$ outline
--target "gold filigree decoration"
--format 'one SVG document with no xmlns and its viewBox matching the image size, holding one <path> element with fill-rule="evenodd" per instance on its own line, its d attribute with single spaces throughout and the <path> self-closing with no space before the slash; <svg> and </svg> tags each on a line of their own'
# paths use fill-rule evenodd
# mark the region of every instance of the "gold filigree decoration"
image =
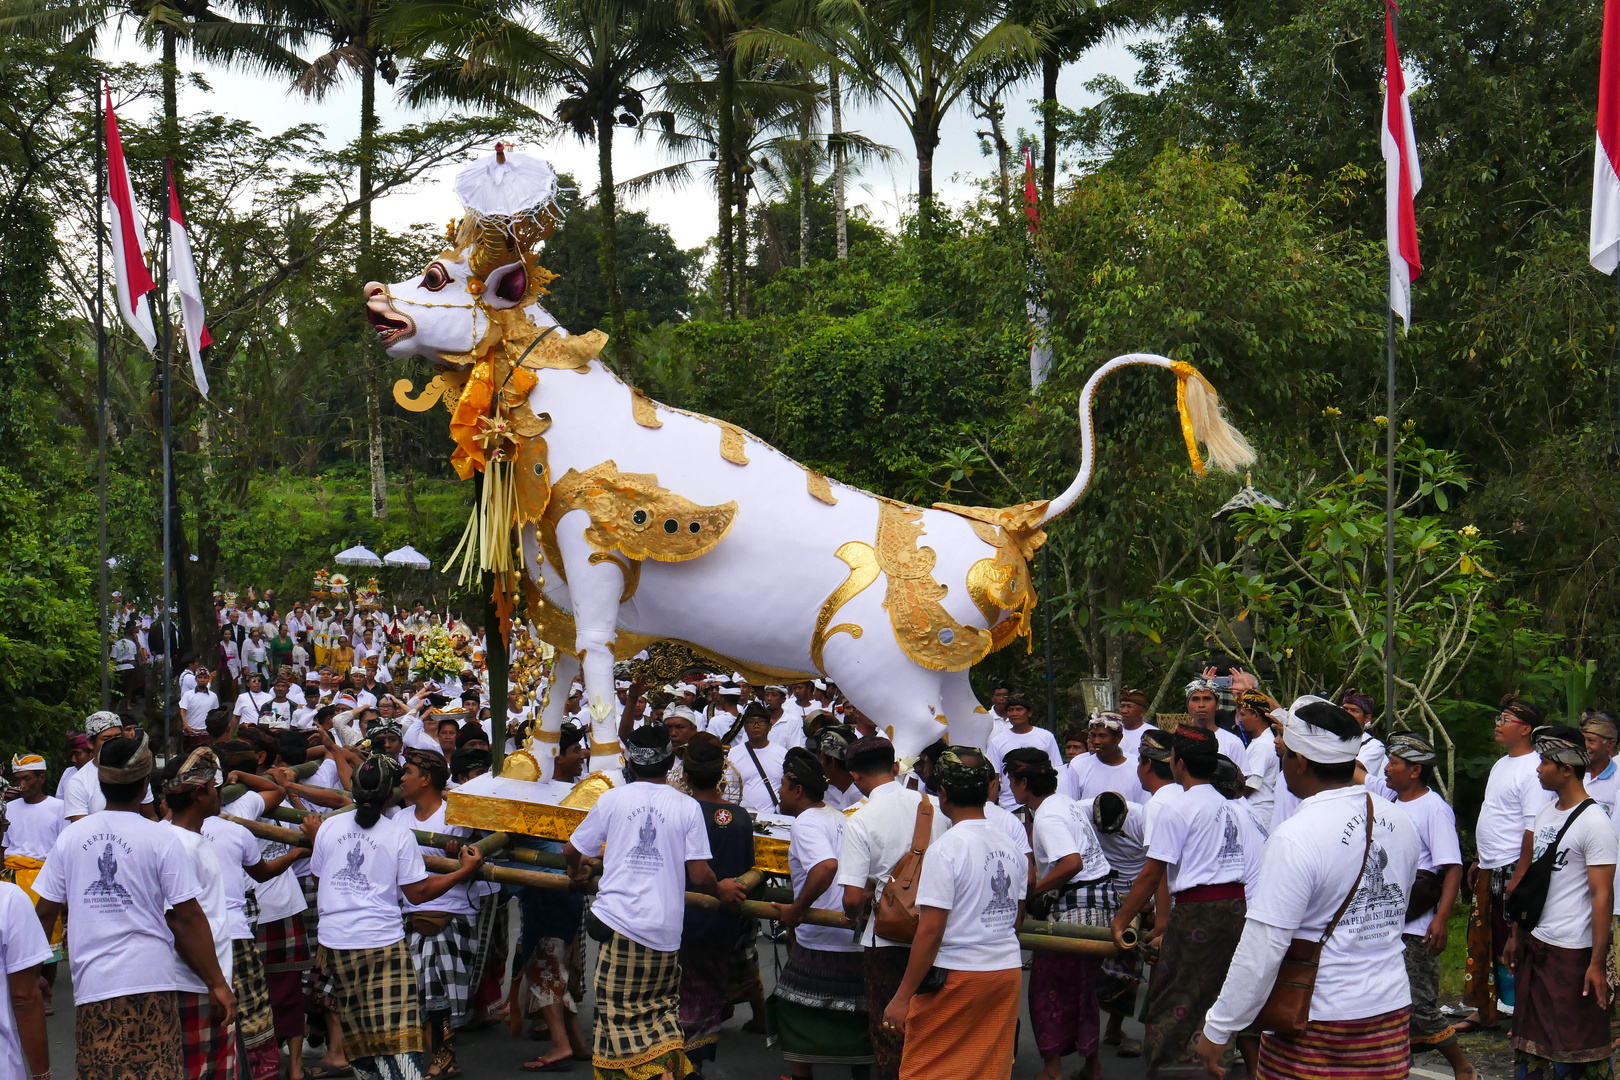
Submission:
<svg viewBox="0 0 1620 1080">
<path fill-rule="evenodd" d="M 614 786 L 613 779 L 603 772 L 599 771 L 588 774 L 577 782 L 567 796 L 560 801 L 561 806 L 576 809 L 589 810 L 594 807 L 599 798 Z"/>
<path fill-rule="evenodd" d="M 592 522 L 584 537 L 599 551 L 616 551 L 631 559 L 649 558 L 665 562 L 684 562 L 705 555 L 722 541 L 736 518 L 737 502 L 705 507 L 659 486 L 655 474 L 620 473 L 610 459 L 582 473 L 572 469 L 555 483 L 545 519 L 554 527 L 563 516 L 574 509 L 585 509 Z"/>
<path fill-rule="evenodd" d="M 886 502 L 880 504 L 876 548 L 877 561 L 887 580 L 885 602 L 898 643 L 913 661 L 932 670 L 965 670 L 988 653 L 993 642 L 989 630 L 960 624 L 940 603 L 948 589 L 935 580 L 932 573 L 938 557 L 934 549 L 918 544 L 923 532 L 921 509 Z"/>
<path fill-rule="evenodd" d="M 817 471 L 807 469 L 807 489 L 809 494 L 816 499 L 828 505 L 837 505 L 838 499 L 833 494 L 830 484 L 826 476 Z"/>
<path fill-rule="evenodd" d="M 1047 535 L 1039 526 L 1049 506 L 1049 500 L 1038 500 L 1004 508 L 987 508 L 934 503 L 932 508 L 953 513 L 975 522 L 981 522 L 1004 530 L 1021 555 L 1027 560 L 1044 544 Z"/>
<path fill-rule="evenodd" d="M 463 387 L 470 376 L 470 370 L 441 370 L 425 385 L 421 393 L 414 399 L 408 396 L 413 392 L 413 382 L 409 379 L 398 379 L 393 386 L 393 398 L 400 407 L 413 412 L 425 412 L 441 401 L 449 411 L 453 412 Z"/>
<path fill-rule="evenodd" d="M 501 769 L 498 775 L 502 778 L 530 781 L 538 781 L 540 774 L 539 763 L 532 753 L 524 748 L 504 756 Z"/>
<path fill-rule="evenodd" d="M 978 560 L 968 571 L 967 580 L 969 595 L 991 626 L 992 653 L 1019 637 L 1023 637 L 1032 645 L 1032 614 L 1038 599 L 1031 585 L 1027 560 L 1014 537 L 1001 527 L 988 524 L 981 520 L 969 519 L 975 533 L 982 540 L 996 549 L 996 557 Z"/>
<path fill-rule="evenodd" d="M 854 597 L 871 585 L 877 578 L 879 570 L 875 548 L 858 540 L 844 543 L 836 552 L 836 556 L 851 567 L 850 575 L 828 597 L 821 607 L 812 640 L 811 651 L 812 663 L 825 675 L 823 656 L 826 641 L 835 634 L 845 631 L 855 638 L 862 636 L 862 628 L 853 623 L 831 624 L 838 611 Z"/>
<path fill-rule="evenodd" d="M 633 420 L 639 425 L 651 429 L 661 428 L 664 424 L 657 416 L 656 403 L 649 398 L 639 389 L 631 388 L 631 399 Z"/>
<path fill-rule="evenodd" d="M 623 579 L 623 586 L 620 600 L 621 604 L 629 601 L 638 589 L 642 563 L 611 552 L 593 552 L 589 557 L 589 562 L 594 565 L 603 562 L 611 562 L 620 568 Z"/>
<path fill-rule="evenodd" d="M 517 507 L 516 525 L 520 527 L 528 523 L 541 521 L 550 498 L 549 470 L 546 441 L 538 435 L 521 440 L 512 458 L 512 478 L 515 489 Z M 549 427 L 550 417 L 543 413 L 541 418 Z"/>
<path fill-rule="evenodd" d="M 722 432 L 720 448 L 721 456 L 727 461 L 740 466 L 750 463 L 746 453 L 745 432 L 739 426 L 723 421 L 716 420 L 716 425 L 720 427 Z"/>
</svg>

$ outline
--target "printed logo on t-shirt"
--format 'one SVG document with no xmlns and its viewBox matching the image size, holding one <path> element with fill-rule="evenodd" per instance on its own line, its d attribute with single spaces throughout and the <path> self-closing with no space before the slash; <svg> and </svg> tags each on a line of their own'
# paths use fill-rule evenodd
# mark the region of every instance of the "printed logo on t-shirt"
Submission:
<svg viewBox="0 0 1620 1080">
<path fill-rule="evenodd" d="M 727 809 L 720 809 L 715 811 L 714 818 L 716 825 L 721 826 L 726 826 L 730 824 L 733 819 L 731 811 Z"/>
<path fill-rule="evenodd" d="M 88 886 L 84 894 L 85 905 L 96 912 L 104 914 L 120 914 L 133 905 L 133 897 L 117 882 L 118 864 L 113 845 L 117 841 L 126 854 L 130 854 L 130 849 L 115 837 L 109 839 L 97 861 L 99 879 Z M 101 837 L 94 837 L 84 846 L 88 847 Z"/>
<path fill-rule="evenodd" d="M 996 869 L 990 879 L 992 896 L 980 915 L 981 924 L 993 930 L 1010 928 L 1016 919 L 1017 902 L 1010 897 L 1012 880 L 998 855 L 992 854 L 986 857 L 984 869 L 988 870 L 993 862 Z"/>
<path fill-rule="evenodd" d="M 362 869 L 365 862 L 365 853 L 362 849 L 363 837 L 357 837 L 355 844 L 346 857 L 347 866 L 333 875 L 334 884 L 345 891 L 353 893 L 370 892 L 370 884 Z"/>
<path fill-rule="evenodd" d="M 1390 858 L 1384 848 L 1375 841 L 1368 854 L 1361 885 L 1341 923 L 1355 928 L 1357 935 L 1364 939 L 1371 935 L 1381 935 L 1389 931 L 1399 933 L 1405 922 L 1407 899 L 1401 884 L 1384 877 Z"/>
<path fill-rule="evenodd" d="M 639 815 L 644 816 L 638 831 L 638 842 L 625 856 L 626 861 L 631 865 L 643 870 L 657 870 L 663 868 L 665 861 L 657 846 L 658 830 L 654 818 L 662 818 L 650 807 L 639 807 L 629 815 L 632 820 Z"/>
<path fill-rule="evenodd" d="M 1244 856 L 1239 827 L 1235 813 L 1231 808 L 1222 806 L 1224 826 L 1223 843 L 1217 854 L 1217 861 L 1223 869 L 1235 865 L 1239 866 L 1243 864 Z"/>
<path fill-rule="evenodd" d="M 1546 826 L 1536 834 L 1533 842 L 1532 859 L 1539 859 L 1550 845 L 1556 840 L 1561 827 L 1562 822 L 1555 822 Z M 1553 873 L 1564 869 L 1568 864 L 1571 849 L 1567 845 L 1559 849 L 1553 860 Z"/>
</svg>

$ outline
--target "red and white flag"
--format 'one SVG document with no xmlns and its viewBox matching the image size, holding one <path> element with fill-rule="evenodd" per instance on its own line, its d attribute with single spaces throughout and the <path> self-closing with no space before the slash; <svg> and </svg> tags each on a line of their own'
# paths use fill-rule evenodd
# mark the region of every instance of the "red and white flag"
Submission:
<svg viewBox="0 0 1620 1080">
<path fill-rule="evenodd" d="M 205 315 L 200 285 L 177 190 L 173 182 L 172 162 L 166 162 L 169 195 L 168 222 L 170 245 L 170 276 L 179 295 L 185 335 L 194 379 L 201 396 L 207 399 L 209 388 L 202 361 L 202 350 L 213 342 L 205 322 Z"/>
<path fill-rule="evenodd" d="M 1386 192 L 1386 223 L 1389 266 L 1389 301 L 1392 310 L 1409 326 L 1411 306 L 1411 283 L 1419 276 L 1421 268 L 1415 222 L 1414 196 L 1421 188 L 1422 182 L 1409 104 L 1409 92 L 1401 65 L 1393 18 L 1396 9 L 1394 0 L 1386 0 L 1386 94 L 1383 112 L 1381 142 L 1387 169 Z"/>
<path fill-rule="evenodd" d="M 1589 256 L 1592 266 L 1606 274 L 1613 274 L 1620 259 L 1620 108 L 1620 10 L 1614 2 L 1606 2 L 1602 36 L 1600 77 L 1597 118 L 1597 141 L 1595 157 Z"/>
<path fill-rule="evenodd" d="M 150 351 L 155 350 L 157 339 L 146 295 L 155 290 L 155 284 L 143 257 L 141 239 L 143 230 L 127 170 L 119 131 L 113 110 L 109 86 L 104 82 L 106 99 L 105 126 L 108 172 L 108 196 L 113 266 L 118 307 L 125 321 Z"/>
<path fill-rule="evenodd" d="M 1039 388 L 1046 380 L 1052 357 L 1047 309 L 1040 303 L 1037 290 L 1033 289 L 1026 299 L 1026 310 L 1030 323 L 1030 367 L 1032 391 Z M 1039 195 L 1035 175 L 1032 147 L 1025 145 L 1025 209 L 1028 233 L 1033 241 L 1039 230 Z M 1032 265 L 1032 279 L 1039 281 L 1039 267 L 1038 256 L 1031 256 L 1037 260 Z"/>
</svg>

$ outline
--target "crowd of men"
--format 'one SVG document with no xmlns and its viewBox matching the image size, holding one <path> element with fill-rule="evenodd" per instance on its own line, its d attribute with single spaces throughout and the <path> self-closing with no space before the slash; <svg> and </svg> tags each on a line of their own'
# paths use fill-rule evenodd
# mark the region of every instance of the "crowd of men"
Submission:
<svg viewBox="0 0 1620 1080">
<path fill-rule="evenodd" d="M 771 1034 L 791 1074 L 944 1080 L 1010 1076 L 1021 1012 L 1043 1060 L 1039 1080 L 1061 1080 L 1065 1056 L 1096 1078 L 1105 1054 L 1144 1058 L 1148 1075 L 1404 1078 L 1416 1053 L 1440 1053 L 1460 1080 L 1475 1076 L 1456 1034 L 1510 1020 L 1519 1076 L 1540 1080 L 1611 1077 L 1616 774 L 1614 717 L 1591 711 L 1576 728 L 1549 724 L 1530 702 L 1508 698 L 1495 724 L 1505 754 L 1492 769 L 1466 869 L 1453 810 L 1437 789 L 1435 746 L 1412 731 L 1374 738 L 1370 698 L 1272 700 L 1247 673 L 1206 671 L 1187 687 L 1185 715 L 1157 728 L 1139 691 L 1062 736 L 1035 725 L 1028 698 L 997 688 L 986 747 L 938 744 L 903 762 L 877 724 L 825 682 L 766 687 L 695 673 L 653 692 L 632 677 L 619 684 L 624 776 L 550 852 L 576 887 L 497 886 L 468 830 L 447 824 L 445 793 L 489 769 L 492 729 L 476 669 L 452 686 L 400 682 L 392 694 L 321 668 L 294 708 L 290 685 L 274 686 L 270 709 L 211 706 L 158 775 L 148 737 L 111 711 L 92 714 L 51 797 L 42 755 L 12 760 L 0 935 L 14 1006 L 0 1009 L 0 1047 L 37 1077 L 50 1074 L 43 1023 L 62 958 L 71 964 L 80 1078 L 204 1079 L 457 1076 L 456 1032 L 499 1018 L 546 1033 L 552 1045 L 524 1069 L 557 1072 L 589 1059 L 597 1077 L 680 1080 L 716 1058 L 730 1011 L 749 1004 L 748 1030 Z M 790 879 L 774 910 L 788 953 L 767 1000 L 758 968 L 759 923 L 734 906 L 754 894 L 756 822 L 788 826 Z M 1456 1026 L 1440 1007 L 1440 959 L 1463 888 L 1472 894 L 1467 996 L 1477 1012 Z M 1119 951 L 1023 949 L 1025 916 L 1114 939 Z M 567 722 L 558 737 L 557 780 L 580 780 L 591 753 L 587 724 Z M 593 948 L 594 1025 L 584 1033 L 577 1017 Z M 515 941 L 505 938 L 509 902 L 521 912 Z M 719 908 L 687 903 L 690 891 L 717 898 Z M 1143 1040 L 1125 1033 L 1129 1016 L 1145 1022 Z"/>
</svg>

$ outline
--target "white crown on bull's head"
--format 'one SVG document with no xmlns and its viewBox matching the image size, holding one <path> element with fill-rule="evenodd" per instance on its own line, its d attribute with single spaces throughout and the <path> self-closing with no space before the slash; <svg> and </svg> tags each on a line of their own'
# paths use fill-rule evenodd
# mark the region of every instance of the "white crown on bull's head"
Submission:
<svg viewBox="0 0 1620 1080">
<path fill-rule="evenodd" d="M 528 267 L 526 298 L 531 298 L 554 276 L 539 267 L 536 250 L 549 236 L 564 214 L 556 201 L 561 190 L 558 178 L 548 163 L 534 156 L 508 151 L 503 144 L 497 142 L 494 153 L 469 164 L 458 174 L 454 186 L 466 212 L 462 218 L 451 223 L 446 236 L 452 248 L 465 256 L 472 277 L 467 288 L 475 296 L 483 291 L 489 272 L 520 260 Z"/>
</svg>

